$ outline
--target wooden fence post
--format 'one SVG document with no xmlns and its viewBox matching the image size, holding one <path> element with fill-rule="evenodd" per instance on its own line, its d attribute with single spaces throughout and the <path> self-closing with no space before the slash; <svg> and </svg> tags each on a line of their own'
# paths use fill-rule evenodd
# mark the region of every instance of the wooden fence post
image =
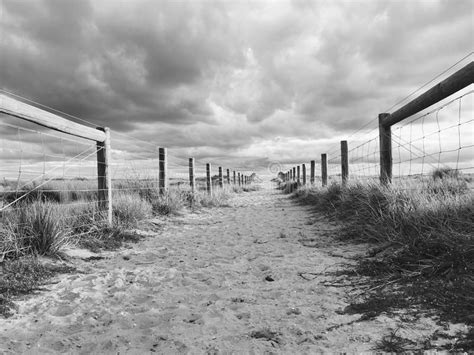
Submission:
<svg viewBox="0 0 474 355">
<path fill-rule="evenodd" d="M 384 125 L 384 121 L 390 114 L 386 113 L 382 113 L 378 115 L 379 123 L 379 136 L 380 158 L 380 180 L 382 184 L 387 184 L 391 182 L 392 178 L 392 153 L 391 130 L 391 126 L 387 125 Z"/>
<path fill-rule="evenodd" d="M 221 189 L 223 186 L 223 171 L 222 167 L 218 167 L 218 184 Z"/>
<path fill-rule="evenodd" d="M 306 185 L 306 168 L 305 164 L 302 164 L 302 184 L 305 185 Z"/>
<path fill-rule="evenodd" d="M 211 169 L 211 165 L 212 164 L 208 163 L 206 165 L 206 176 L 207 190 L 208 194 L 212 194 L 212 182 Z"/>
<path fill-rule="evenodd" d="M 328 179 L 327 172 L 327 154 L 321 154 L 321 170 L 322 186 L 327 186 Z"/>
<path fill-rule="evenodd" d="M 239 171 L 238 176 L 238 185 L 241 186 L 241 174 Z"/>
<path fill-rule="evenodd" d="M 230 185 L 230 169 L 226 169 L 226 172 L 227 184 Z"/>
<path fill-rule="evenodd" d="M 347 182 L 349 175 L 348 154 L 348 148 L 347 141 L 343 140 L 345 141 L 341 141 L 341 169 L 342 183 L 344 186 Z"/>
<path fill-rule="evenodd" d="M 311 161 L 310 174 L 310 184 L 313 185 L 315 181 L 315 161 L 313 160 Z"/>
<path fill-rule="evenodd" d="M 168 185 L 167 166 L 167 149 L 165 148 L 160 147 L 159 150 L 159 193 L 162 195 L 166 193 L 168 189 Z"/>
<path fill-rule="evenodd" d="M 293 177 L 293 181 L 297 180 L 296 179 L 296 169 L 294 166 L 292 169 Z"/>
<path fill-rule="evenodd" d="M 191 190 L 194 194 L 195 190 L 195 179 L 194 166 L 194 162 L 195 164 L 194 158 L 189 158 L 189 181 L 191 189 Z"/>
<path fill-rule="evenodd" d="M 297 168 L 297 185 L 299 186 L 301 182 L 300 177 L 301 176 L 300 173 L 300 165 L 298 165 Z"/>
<path fill-rule="evenodd" d="M 236 172 L 234 169 L 233 174 L 233 183 L 235 186 L 236 182 Z"/>
<path fill-rule="evenodd" d="M 107 221 L 109 225 L 112 225 L 112 187 L 110 170 L 109 169 L 111 161 L 110 131 L 108 127 L 106 127 L 104 128 L 97 128 L 105 133 L 105 140 L 102 142 L 97 141 L 96 145 L 97 147 L 97 162 L 98 184 L 98 205 L 100 209 L 107 210 Z"/>
</svg>

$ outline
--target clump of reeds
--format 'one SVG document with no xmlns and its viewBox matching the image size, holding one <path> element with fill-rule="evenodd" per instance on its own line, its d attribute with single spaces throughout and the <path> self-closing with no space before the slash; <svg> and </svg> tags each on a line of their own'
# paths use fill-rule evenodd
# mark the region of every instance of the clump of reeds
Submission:
<svg viewBox="0 0 474 355">
<path fill-rule="evenodd" d="M 121 226 L 125 228 L 129 228 L 136 227 L 138 222 L 151 217 L 153 208 L 150 202 L 142 198 L 138 194 L 122 192 L 118 192 L 113 195 L 112 209 L 113 213 L 114 225 Z"/>
<path fill-rule="evenodd" d="M 372 249 L 370 257 L 361 259 L 358 268 L 358 273 L 374 277 L 381 282 L 376 288 L 378 292 L 386 284 L 394 285 L 389 292 L 395 292 L 394 286 L 403 284 L 404 294 L 423 303 L 430 302 L 445 310 L 445 314 L 460 319 L 467 314 L 474 314 L 474 303 L 471 295 L 474 294 L 474 283 L 472 279 L 474 272 L 474 195 L 463 179 L 442 176 L 420 184 L 416 182 L 407 182 L 384 186 L 377 183 L 368 183 L 354 182 L 346 185 L 334 184 L 324 188 L 301 188 L 295 194 L 302 202 L 312 205 L 318 211 L 327 215 L 331 218 L 343 222 L 339 238 L 367 242 L 378 243 L 378 247 Z"/>
<path fill-rule="evenodd" d="M 3 222 L 0 234 L 0 250 L 2 250 L 3 257 L 8 256 L 18 256 L 27 254 L 46 255 L 56 256 L 61 248 L 69 243 L 70 239 L 70 234 L 63 224 L 63 218 L 64 213 L 58 204 L 47 202 L 38 201 L 28 204 L 23 203 L 12 211 L 7 212 L 2 215 Z"/>
</svg>

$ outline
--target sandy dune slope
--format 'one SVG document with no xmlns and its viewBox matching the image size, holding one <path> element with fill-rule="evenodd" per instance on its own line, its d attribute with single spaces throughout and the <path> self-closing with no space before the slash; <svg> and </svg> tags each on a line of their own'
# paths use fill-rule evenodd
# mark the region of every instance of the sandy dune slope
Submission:
<svg viewBox="0 0 474 355">
<path fill-rule="evenodd" d="M 86 261 L 76 257 L 71 260 L 80 272 L 59 277 L 43 291 L 20 301 L 20 312 L 10 319 L 0 320 L 0 353 L 80 353 L 84 354 L 203 353 L 285 353 L 290 354 L 332 352 L 358 353 L 371 350 L 378 339 L 389 330 L 399 327 L 399 320 L 383 316 L 364 322 L 352 322 L 361 316 L 340 313 L 347 305 L 346 288 L 323 285 L 335 277 L 327 272 L 341 269 L 341 263 L 352 263 L 351 257 L 364 251 L 364 246 L 343 245 L 332 240 L 330 236 L 335 233 L 335 227 L 305 207 L 297 205 L 287 197 L 271 189 L 238 195 L 231 202 L 232 206 L 187 214 L 164 222 L 140 242 L 120 251 L 103 253 L 104 260 Z M 418 338 L 431 333 L 434 326 L 432 321 L 421 320 L 399 331 L 410 338 Z"/>
</svg>

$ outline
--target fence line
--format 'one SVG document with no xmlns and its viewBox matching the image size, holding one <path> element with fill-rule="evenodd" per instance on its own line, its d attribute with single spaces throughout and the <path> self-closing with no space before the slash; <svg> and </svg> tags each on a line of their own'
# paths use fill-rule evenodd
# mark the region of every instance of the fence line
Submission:
<svg viewBox="0 0 474 355">
<path fill-rule="evenodd" d="M 24 209 L 28 202 L 37 200 L 61 202 L 64 210 L 73 211 L 64 215 L 64 219 L 80 219 L 82 223 L 75 223 L 75 227 L 88 226 L 92 220 L 103 219 L 112 225 L 114 213 L 114 202 L 138 192 L 141 197 L 156 193 L 167 196 L 170 188 L 188 190 L 193 193 L 203 188 L 202 184 L 206 184 L 206 175 L 202 171 L 207 163 L 192 158 L 186 159 L 169 154 L 167 149 L 103 127 L 95 128 L 73 122 L 65 118 L 0 93 L 0 126 L 2 130 L 0 156 L 2 160 L 0 171 L 3 177 L 0 187 L 0 219 L 7 213 Z M 229 185 L 240 185 L 249 184 L 253 182 L 248 172 L 217 164 L 209 167 L 208 192 Z M 240 177 L 238 181 L 231 176 L 237 176 L 237 172 Z"/>
<path fill-rule="evenodd" d="M 382 113 L 378 115 L 379 126 L 366 132 L 364 140 L 355 141 L 353 145 L 351 141 L 341 141 L 339 149 L 331 146 L 327 153 L 321 154 L 321 185 L 326 186 L 329 180 L 340 180 L 344 185 L 349 178 L 377 180 L 384 184 L 392 183 L 394 173 L 394 165 L 397 169 L 396 178 L 424 176 L 428 173 L 425 168 L 429 166 L 430 170 L 443 169 L 466 173 L 474 172 L 474 124 L 472 103 L 474 90 L 461 92 L 474 83 L 474 61 L 468 64 L 392 113 Z M 300 185 L 299 177 L 295 177 L 295 166 L 282 173 L 281 179 Z M 425 110 L 460 92 L 458 96 L 423 114 Z M 311 185 L 316 183 L 315 173 L 312 168 L 309 179 Z M 442 164 L 443 156 L 447 162 Z M 446 117 L 440 117 L 443 112 Z"/>
</svg>

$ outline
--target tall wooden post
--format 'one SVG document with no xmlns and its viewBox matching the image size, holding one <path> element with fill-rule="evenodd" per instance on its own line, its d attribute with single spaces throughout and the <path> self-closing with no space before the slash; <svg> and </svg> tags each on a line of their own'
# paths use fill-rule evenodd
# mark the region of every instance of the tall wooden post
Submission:
<svg viewBox="0 0 474 355">
<path fill-rule="evenodd" d="M 101 210 L 107 210 L 107 221 L 109 225 L 112 225 L 112 186 L 111 175 L 109 170 L 111 159 L 110 132 L 109 127 L 97 128 L 105 133 L 105 140 L 102 142 L 97 141 L 96 145 L 97 147 L 97 162 L 98 184 L 98 205 Z"/>
<path fill-rule="evenodd" d="M 218 167 L 218 181 L 219 179 L 218 184 L 221 189 L 223 186 L 223 171 L 222 167 Z"/>
<path fill-rule="evenodd" d="M 380 180 L 382 184 L 387 184 L 391 182 L 392 178 L 392 153 L 391 130 L 391 125 L 385 125 L 384 121 L 390 114 L 386 113 L 382 113 L 378 115 L 379 123 L 379 136 L 380 158 Z"/>
<path fill-rule="evenodd" d="M 236 182 L 236 172 L 234 169 L 233 174 L 233 183 L 235 186 Z"/>
<path fill-rule="evenodd" d="M 300 183 L 300 165 L 298 165 L 297 168 L 297 184 L 299 187 Z"/>
<path fill-rule="evenodd" d="M 162 195 L 166 193 L 168 189 L 168 185 L 167 166 L 167 149 L 165 148 L 160 147 L 159 150 L 159 193 Z"/>
<path fill-rule="evenodd" d="M 207 190 L 208 194 L 212 194 L 212 182 L 211 169 L 211 165 L 212 164 L 208 163 L 206 165 L 206 176 Z"/>
<path fill-rule="evenodd" d="M 226 169 L 226 174 L 227 184 L 230 185 L 230 169 Z"/>
<path fill-rule="evenodd" d="M 292 169 L 290 169 L 289 172 L 289 180 L 291 181 L 293 177 L 292 176 Z"/>
<path fill-rule="evenodd" d="M 311 161 L 310 172 L 310 184 L 313 185 L 315 181 L 315 160 L 313 160 Z"/>
<path fill-rule="evenodd" d="M 321 170 L 322 186 L 327 186 L 328 179 L 327 170 L 327 154 L 321 154 Z"/>
<path fill-rule="evenodd" d="M 195 190 L 195 179 L 194 166 L 194 162 L 195 164 L 194 158 L 189 158 L 189 181 L 191 189 L 191 190 L 194 194 Z"/>
<path fill-rule="evenodd" d="M 341 141 L 341 167 L 342 185 L 346 184 L 349 176 L 348 152 L 348 148 L 347 141 Z"/>
<path fill-rule="evenodd" d="M 305 164 L 302 164 L 302 184 L 305 185 L 306 185 L 306 168 Z"/>
<path fill-rule="evenodd" d="M 239 171 L 238 176 L 238 185 L 241 186 L 241 174 Z"/>
<path fill-rule="evenodd" d="M 293 177 L 293 181 L 297 180 L 296 179 L 296 169 L 294 166 L 292 169 Z"/>
</svg>

